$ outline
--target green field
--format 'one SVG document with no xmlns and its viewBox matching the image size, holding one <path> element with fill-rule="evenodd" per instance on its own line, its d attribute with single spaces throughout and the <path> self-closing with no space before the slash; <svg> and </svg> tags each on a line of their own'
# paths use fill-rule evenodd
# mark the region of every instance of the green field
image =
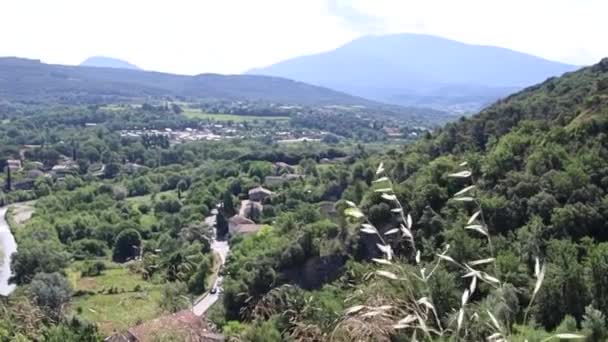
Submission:
<svg viewBox="0 0 608 342">
<path fill-rule="evenodd" d="M 158 306 L 162 285 L 157 285 L 143 280 L 141 275 L 132 273 L 124 266 L 113 264 L 113 268 L 104 271 L 102 275 L 94 277 L 81 277 L 75 266 L 68 270 L 68 277 L 75 290 L 92 291 L 97 294 L 74 297 L 72 304 L 72 310 L 79 312 L 86 319 L 97 322 L 102 332 L 107 335 L 115 331 L 123 331 L 130 327 L 159 316 L 161 312 Z M 110 294 L 106 293 L 109 288 L 116 288 L 116 293 Z M 133 291 L 138 284 L 141 289 L 137 291 Z"/>
<path fill-rule="evenodd" d="M 129 202 L 137 204 L 142 203 L 146 203 L 152 205 L 152 194 L 146 194 L 148 195 L 134 196 L 128 197 L 125 199 Z M 156 199 L 160 199 L 164 197 L 177 197 L 177 191 L 175 190 L 167 190 L 169 191 L 165 191 L 156 193 Z M 187 192 L 184 192 L 183 195 L 186 196 Z"/>
<path fill-rule="evenodd" d="M 183 113 L 183 115 L 191 119 L 197 119 L 204 120 L 208 119 L 218 121 L 228 121 L 241 122 L 257 120 L 270 120 L 285 121 L 290 118 L 287 116 L 256 116 L 244 115 L 222 114 L 217 114 L 205 113 L 198 109 L 186 108 Z"/>
</svg>

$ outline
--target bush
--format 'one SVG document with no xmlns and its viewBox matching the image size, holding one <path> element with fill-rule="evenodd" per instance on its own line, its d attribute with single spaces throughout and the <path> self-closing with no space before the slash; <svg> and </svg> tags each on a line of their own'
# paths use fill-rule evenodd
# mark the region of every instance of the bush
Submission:
<svg viewBox="0 0 608 342">
<path fill-rule="evenodd" d="M 162 290 L 159 305 L 164 311 L 171 312 L 173 313 L 179 311 L 188 307 L 190 303 L 187 296 L 188 290 L 187 286 L 183 283 L 178 281 L 176 282 L 169 282 L 165 284 Z"/>
<path fill-rule="evenodd" d="M 180 211 L 182 206 L 181 202 L 177 199 L 171 198 L 167 199 L 165 199 L 160 201 L 156 203 L 155 208 L 155 212 L 158 213 L 164 212 L 169 213 L 177 213 Z"/>
<path fill-rule="evenodd" d="M 151 193 L 154 189 L 154 185 L 149 178 L 144 176 L 145 177 L 140 177 L 130 181 L 127 185 L 129 196 L 140 196 L 145 195 Z"/>
<path fill-rule="evenodd" d="M 101 261 L 97 261 L 93 263 L 87 261 L 83 264 L 81 272 L 82 277 L 83 276 L 93 277 L 96 276 L 101 275 L 102 273 L 106 268 L 106 267 L 105 263 Z"/>
<path fill-rule="evenodd" d="M 140 203 L 137 207 L 141 214 L 145 214 L 144 215 L 149 213 L 151 209 L 150 205 L 146 203 Z"/>
<path fill-rule="evenodd" d="M 99 240 L 93 239 L 84 239 L 76 241 L 72 244 L 72 248 L 74 251 L 76 257 L 84 258 L 85 257 L 97 256 L 101 257 L 106 255 L 106 246 L 105 242 Z"/>
<path fill-rule="evenodd" d="M 589 306 L 585 307 L 585 313 L 583 317 L 582 327 L 585 332 L 587 336 L 586 341 L 593 342 L 597 342 L 606 341 L 608 337 L 608 330 L 606 327 L 606 322 L 605 317 L 602 312 L 593 308 L 590 304 Z"/>
<path fill-rule="evenodd" d="M 571 333 L 575 331 L 577 331 L 577 324 L 576 319 L 572 316 L 567 314 L 559 325 L 555 330 L 556 333 Z"/>
<path fill-rule="evenodd" d="M 252 325 L 246 328 L 242 335 L 243 340 L 247 341 L 256 342 L 278 342 L 282 340 L 280 332 L 277 329 L 274 321 L 255 321 Z"/>
<path fill-rule="evenodd" d="M 113 189 L 113 196 L 115 200 L 119 201 L 124 200 L 127 196 L 127 190 L 123 187 L 119 186 L 115 186 Z"/>
</svg>

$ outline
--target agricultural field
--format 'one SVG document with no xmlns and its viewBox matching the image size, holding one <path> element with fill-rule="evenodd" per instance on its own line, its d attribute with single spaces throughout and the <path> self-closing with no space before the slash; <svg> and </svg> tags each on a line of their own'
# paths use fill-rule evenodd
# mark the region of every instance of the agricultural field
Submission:
<svg viewBox="0 0 608 342">
<path fill-rule="evenodd" d="M 205 113 L 198 109 L 189 108 L 185 108 L 183 114 L 185 116 L 190 119 L 210 120 L 219 121 L 227 121 L 242 122 L 258 120 L 264 120 L 285 121 L 289 120 L 289 116 L 265 116 L 243 115 L 226 114 L 212 113 Z"/>
</svg>

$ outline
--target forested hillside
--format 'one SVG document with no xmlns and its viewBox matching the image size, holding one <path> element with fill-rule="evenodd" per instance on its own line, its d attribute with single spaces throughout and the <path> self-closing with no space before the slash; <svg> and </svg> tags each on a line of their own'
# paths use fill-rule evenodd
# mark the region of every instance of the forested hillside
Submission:
<svg viewBox="0 0 608 342">
<path fill-rule="evenodd" d="M 337 221 L 339 229 L 321 226 L 310 216 L 292 216 L 289 221 L 278 221 L 279 232 L 256 236 L 254 240 L 238 244 L 226 285 L 225 316 L 268 329 L 269 319 L 277 330 L 298 340 L 324 340 L 331 336 L 339 340 L 387 340 L 418 334 L 434 339 L 458 335 L 464 340 L 502 339 L 540 341 L 556 333 L 586 335 L 592 341 L 603 341 L 608 335 L 604 317 L 608 312 L 608 305 L 604 299 L 608 284 L 605 274 L 608 269 L 608 111 L 608 58 L 598 64 L 527 89 L 490 107 L 474 117 L 449 125 L 424 141 L 384 155 L 362 158 L 340 168 L 349 175 L 337 206 L 340 212 L 352 205 Z M 336 256 L 348 260 L 339 278 L 315 291 L 303 291 L 283 284 L 292 283 L 284 260 L 311 260 L 309 254 L 335 262 Z"/>
<path fill-rule="evenodd" d="M 354 104 L 359 105 L 374 104 L 370 101 L 325 88 L 276 77 L 206 74 L 194 76 L 177 75 L 115 68 L 82 67 L 43 64 L 39 61 L 16 58 L 0 58 L 0 99 L 12 101 L 35 103 L 104 103 L 136 99 L 145 100 L 150 98 L 213 99 L 252 100 L 293 104 Z"/>
</svg>

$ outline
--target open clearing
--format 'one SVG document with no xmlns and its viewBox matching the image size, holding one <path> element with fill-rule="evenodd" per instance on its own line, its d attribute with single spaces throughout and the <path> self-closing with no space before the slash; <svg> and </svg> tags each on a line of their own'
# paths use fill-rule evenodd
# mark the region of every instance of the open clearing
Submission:
<svg viewBox="0 0 608 342">
<path fill-rule="evenodd" d="M 114 264 L 112 269 L 105 270 L 102 275 L 94 277 L 81 277 L 76 265 L 68 271 L 69 280 L 76 291 L 91 291 L 96 293 L 73 297 L 72 310 L 79 312 L 85 318 L 98 323 L 103 334 L 108 335 L 116 331 L 122 331 L 141 322 L 152 319 L 161 314 L 158 304 L 161 294 L 162 285 L 158 285 L 143 280 L 139 274 L 131 273 L 127 267 Z M 107 292 L 110 288 L 114 289 L 111 294 Z M 141 287 L 138 291 L 134 291 L 137 286 Z"/>
<path fill-rule="evenodd" d="M 35 201 L 27 201 L 29 202 L 16 203 L 11 205 L 10 209 L 8 213 L 9 217 L 9 223 L 13 223 L 17 226 L 21 226 L 28 220 L 29 220 L 35 211 L 34 204 L 35 206 Z"/>
<path fill-rule="evenodd" d="M 257 120 L 271 120 L 284 121 L 289 120 L 289 116 L 259 116 L 245 115 L 223 114 L 219 114 L 205 113 L 198 109 L 185 108 L 183 114 L 185 116 L 191 119 L 198 119 L 203 120 L 207 119 L 217 121 L 228 121 L 241 122 Z"/>
</svg>

